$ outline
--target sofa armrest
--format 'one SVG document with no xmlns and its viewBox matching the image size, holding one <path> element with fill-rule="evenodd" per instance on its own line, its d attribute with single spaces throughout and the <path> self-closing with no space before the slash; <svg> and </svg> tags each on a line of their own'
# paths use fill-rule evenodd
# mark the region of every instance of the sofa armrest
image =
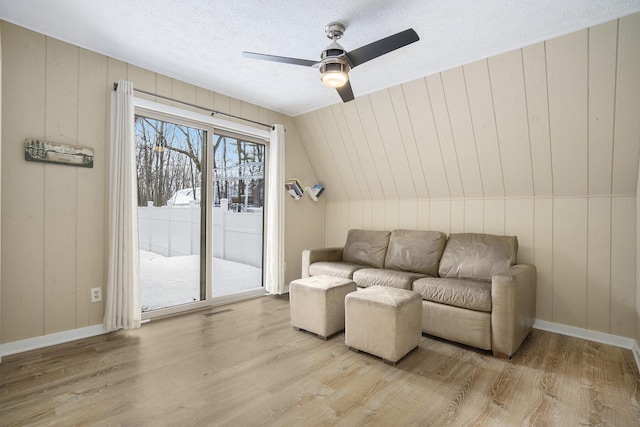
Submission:
<svg viewBox="0 0 640 427">
<path fill-rule="evenodd" d="M 515 352 L 531 330 L 535 318 L 536 308 L 536 285 L 537 275 L 535 266 L 528 264 L 518 264 L 493 275 L 492 280 L 492 299 L 491 330 L 492 350 L 495 356 L 499 357 L 508 358 Z"/>
<path fill-rule="evenodd" d="M 331 262 L 338 262 L 342 261 L 343 247 L 334 247 L 332 248 L 310 249 L 303 250 L 302 255 L 302 262 L 301 277 L 305 278 L 310 276 L 309 271 L 309 266 L 313 263 L 322 261 Z"/>
</svg>

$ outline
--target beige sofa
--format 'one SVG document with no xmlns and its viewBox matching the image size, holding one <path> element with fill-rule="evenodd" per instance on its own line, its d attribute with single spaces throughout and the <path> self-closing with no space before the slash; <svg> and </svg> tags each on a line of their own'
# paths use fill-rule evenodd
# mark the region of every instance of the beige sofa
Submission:
<svg viewBox="0 0 640 427">
<path fill-rule="evenodd" d="M 528 264 L 517 264 L 518 237 L 471 233 L 445 235 L 439 231 L 397 230 L 391 231 L 349 230 L 345 247 L 304 250 L 302 256 L 302 277 L 326 275 L 352 279 L 359 288 L 379 285 L 412 290 L 422 295 L 422 329 L 424 333 L 491 351 L 496 357 L 509 358 L 519 347 L 530 331 L 535 317 L 536 289 L 536 267 Z"/>
</svg>

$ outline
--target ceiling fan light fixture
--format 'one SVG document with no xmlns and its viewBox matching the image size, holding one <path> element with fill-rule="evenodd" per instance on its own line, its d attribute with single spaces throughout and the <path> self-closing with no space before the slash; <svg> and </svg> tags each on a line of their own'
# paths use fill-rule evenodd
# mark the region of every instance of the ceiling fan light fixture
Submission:
<svg viewBox="0 0 640 427">
<path fill-rule="evenodd" d="M 323 73 L 321 77 L 323 84 L 328 87 L 335 88 L 344 86 L 348 80 L 348 74 L 338 71 L 328 71 Z"/>
<path fill-rule="evenodd" d="M 415 42 L 420 41 L 417 33 L 411 28 L 378 40 L 348 52 L 336 41 L 344 35 L 345 26 L 338 22 L 331 22 L 325 29 L 326 35 L 331 41 L 328 47 L 323 50 L 320 56 L 320 63 L 311 60 L 248 52 L 243 52 L 243 56 L 251 58 L 311 67 L 319 67 L 321 74 L 321 80 L 325 86 L 335 89 L 344 103 L 355 100 L 348 73 L 353 68 Z"/>
<path fill-rule="evenodd" d="M 345 63 L 341 61 L 337 61 L 333 62 L 326 62 L 321 65 L 320 70 L 322 74 L 321 79 L 324 85 L 328 87 L 335 88 L 342 87 L 348 82 L 349 78 L 348 76 L 349 66 Z"/>
</svg>

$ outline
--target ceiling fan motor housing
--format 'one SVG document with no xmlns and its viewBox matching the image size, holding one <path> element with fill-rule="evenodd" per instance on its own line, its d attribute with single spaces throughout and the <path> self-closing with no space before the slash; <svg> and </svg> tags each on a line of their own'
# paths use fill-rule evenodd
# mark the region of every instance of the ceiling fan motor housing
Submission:
<svg viewBox="0 0 640 427">
<path fill-rule="evenodd" d="M 332 43 L 322 52 L 321 57 L 320 67 L 319 69 L 322 76 L 321 78 L 325 85 L 336 87 L 342 86 L 348 79 L 348 74 L 351 68 L 345 52 L 344 48 L 335 41 L 336 36 L 334 33 L 332 37 Z M 337 80 L 333 78 L 329 78 L 329 74 L 333 75 L 337 78 L 337 74 L 343 77 Z M 329 28 L 333 25 L 342 25 L 334 23 L 327 26 L 327 32 L 329 35 Z"/>
<path fill-rule="evenodd" d="M 322 67 L 331 64 L 341 64 L 345 66 L 344 72 L 348 72 L 351 68 L 347 58 L 345 54 L 345 50 L 337 43 L 334 42 L 324 50 L 321 55 L 321 70 L 322 72 Z"/>
</svg>

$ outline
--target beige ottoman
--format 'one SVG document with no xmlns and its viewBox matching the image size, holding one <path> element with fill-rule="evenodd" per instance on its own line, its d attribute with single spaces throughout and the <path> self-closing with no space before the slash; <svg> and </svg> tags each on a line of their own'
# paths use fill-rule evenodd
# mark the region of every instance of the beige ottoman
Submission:
<svg viewBox="0 0 640 427">
<path fill-rule="evenodd" d="M 289 290 L 291 317 L 291 325 L 296 329 L 302 329 L 316 334 L 325 340 L 331 335 L 345 329 L 345 297 L 348 293 L 356 291 L 356 285 L 353 280 L 321 275 L 294 280 L 290 283 Z"/>
<path fill-rule="evenodd" d="M 385 362 L 394 365 L 404 356 L 419 345 L 422 336 L 421 325 L 422 295 L 412 291 L 382 286 L 372 286 L 348 295 L 345 300 L 345 342 L 348 347 L 353 350 L 366 352 L 382 358 Z"/>
</svg>

